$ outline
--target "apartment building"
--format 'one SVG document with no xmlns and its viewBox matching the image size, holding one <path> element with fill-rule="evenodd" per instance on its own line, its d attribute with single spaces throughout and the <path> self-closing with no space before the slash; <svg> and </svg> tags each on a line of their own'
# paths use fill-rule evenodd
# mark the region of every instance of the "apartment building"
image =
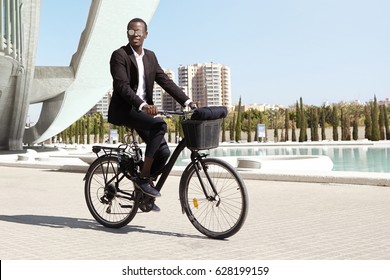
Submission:
<svg viewBox="0 0 390 280">
<path fill-rule="evenodd" d="M 199 106 L 224 106 L 231 107 L 231 87 L 230 68 L 221 64 L 211 62 L 209 63 L 188 65 L 186 66 L 180 66 L 178 69 L 178 84 L 194 101 L 198 102 Z"/>
</svg>

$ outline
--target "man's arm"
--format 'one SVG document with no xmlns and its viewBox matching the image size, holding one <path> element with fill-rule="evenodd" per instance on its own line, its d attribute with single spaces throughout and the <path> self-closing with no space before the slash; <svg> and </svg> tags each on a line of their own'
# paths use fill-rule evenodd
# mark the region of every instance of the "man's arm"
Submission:
<svg viewBox="0 0 390 280">
<path fill-rule="evenodd" d="M 130 67 L 126 52 L 121 49 L 114 51 L 111 57 L 110 62 L 110 70 L 113 80 L 114 92 L 118 93 L 123 99 L 131 105 L 133 105 L 138 109 L 143 102 L 143 101 L 135 92 L 136 89 L 131 88 L 130 77 L 131 73 L 128 74 L 127 70 L 127 66 Z"/>
</svg>

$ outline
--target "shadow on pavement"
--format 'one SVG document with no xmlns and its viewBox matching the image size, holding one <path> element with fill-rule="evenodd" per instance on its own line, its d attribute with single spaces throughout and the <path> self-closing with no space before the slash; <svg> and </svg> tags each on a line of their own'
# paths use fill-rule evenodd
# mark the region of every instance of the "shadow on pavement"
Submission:
<svg viewBox="0 0 390 280">
<path fill-rule="evenodd" d="M 181 237 L 201 239 L 208 239 L 207 237 L 203 236 L 185 234 L 170 232 L 161 231 L 145 230 L 145 227 L 141 226 L 133 225 L 128 225 L 118 229 L 107 228 L 101 225 L 92 219 L 83 219 L 68 217 L 51 216 L 37 215 L 0 215 L 0 221 L 31 225 L 43 226 L 53 228 L 66 228 L 85 229 L 89 229 L 101 231 L 118 234 L 126 234 L 136 232 L 159 235 Z"/>
</svg>

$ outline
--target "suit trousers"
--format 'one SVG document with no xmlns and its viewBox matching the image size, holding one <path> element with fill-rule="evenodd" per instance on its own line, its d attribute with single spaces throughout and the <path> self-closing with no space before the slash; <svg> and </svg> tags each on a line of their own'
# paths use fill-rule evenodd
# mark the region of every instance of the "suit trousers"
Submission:
<svg viewBox="0 0 390 280">
<path fill-rule="evenodd" d="M 160 118 L 151 116 L 144 112 L 140 112 L 136 110 L 132 109 L 129 114 L 125 119 L 121 121 L 122 125 L 135 129 L 139 135 L 146 144 L 145 156 L 154 158 L 154 161 L 152 165 L 151 172 L 152 175 L 164 166 L 170 154 L 169 148 L 164 137 L 167 129 L 167 126 L 164 120 Z"/>
</svg>

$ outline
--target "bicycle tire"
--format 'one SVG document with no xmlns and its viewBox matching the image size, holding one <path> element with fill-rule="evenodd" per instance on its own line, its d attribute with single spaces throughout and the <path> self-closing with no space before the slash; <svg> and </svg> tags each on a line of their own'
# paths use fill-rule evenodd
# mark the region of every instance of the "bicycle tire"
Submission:
<svg viewBox="0 0 390 280">
<path fill-rule="evenodd" d="M 248 207 L 248 201 L 246 187 L 243 181 L 235 169 L 230 165 L 222 160 L 214 158 L 207 158 L 202 160 L 212 181 L 213 181 L 219 197 L 219 202 L 206 199 L 193 164 L 189 165 L 183 174 L 181 179 L 179 192 L 181 205 L 187 216 L 190 221 L 197 230 L 208 237 L 216 239 L 224 239 L 230 237 L 238 232 L 244 224 L 247 215 Z M 204 169 L 201 169 L 200 175 L 205 183 L 208 192 L 212 191 Z"/>
<path fill-rule="evenodd" d="M 97 222 L 106 227 L 111 228 L 120 228 L 128 224 L 133 219 L 137 212 L 139 204 L 138 199 L 135 199 L 136 193 L 132 181 L 125 178 L 123 173 L 119 167 L 119 161 L 117 157 L 113 156 L 105 156 L 97 159 L 92 163 L 85 177 L 85 188 L 84 188 L 86 203 L 90 212 Z M 119 182 L 118 177 L 123 179 Z"/>
</svg>

